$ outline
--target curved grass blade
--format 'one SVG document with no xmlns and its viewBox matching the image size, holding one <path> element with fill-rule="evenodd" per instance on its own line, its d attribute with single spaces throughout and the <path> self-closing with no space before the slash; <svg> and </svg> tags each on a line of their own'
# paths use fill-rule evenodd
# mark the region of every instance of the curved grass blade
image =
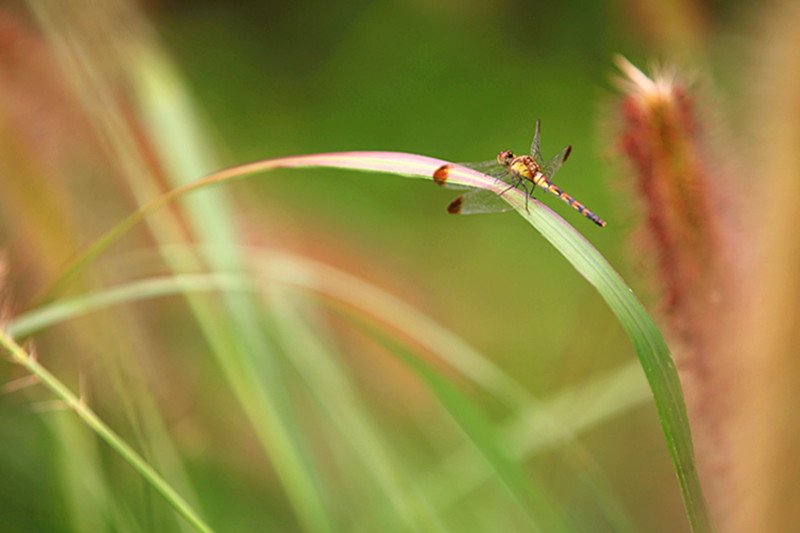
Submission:
<svg viewBox="0 0 800 533">
<path fill-rule="evenodd" d="M 679 378 L 665 341 L 645 309 L 619 275 L 600 253 L 568 223 L 544 205 L 517 189 L 510 189 L 501 196 L 511 205 L 559 251 L 587 281 L 595 287 L 617 317 L 631 340 L 652 390 L 667 445 L 679 482 L 691 527 L 694 532 L 707 532 L 715 530 L 697 473 L 689 423 Z M 448 179 L 501 193 L 503 188 L 495 180 L 463 167 L 451 166 L 448 170 Z"/>
<path fill-rule="evenodd" d="M 91 261 L 133 228 L 146 217 L 188 193 L 225 182 L 237 180 L 259 172 L 281 168 L 323 167 L 368 171 L 386 172 L 412 177 L 430 179 L 436 169 L 447 163 L 446 161 L 419 155 L 394 152 L 339 152 L 335 153 L 314 154 L 263 160 L 230 167 L 214 172 L 196 181 L 177 188 L 154 199 L 143 205 L 117 225 L 96 240 L 65 267 L 61 275 L 38 294 L 28 306 L 29 310 L 53 298 Z"/>
<path fill-rule="evenodd" d="M 631 339 L 652 390 L 668 449 L 676 471 L 692 529 L 697 532 L 714 531 L 713 525 L 696 469 L 687 412 L 677 373 L 663 338 L 645 309 L 622 279 L 600 253 L 579 233 L 550 209 L 517 189 L 506 190 L 505 182 L 466 168 L 434 158 L 395 152 L 342 152 L 291 157 L 259 161 L 231 167 L 211 174 L 200 180 L 174 190 L 147 203 L 99 239 L 65 269 L 64 273 L 34 301 L 42 301 L 52 297 L 84 266 L 127 232 L 146 216 L 187 193 L 208 186 L 243 178 L 256 172 L 287 167 L 333 167 L 357 170 L 388 172 L 413 177 L 433 178 L 437 182 L 486 189 L 499 194 L 548 240 L 601 295 L 618 318 Z"/>
<path fill-rule="evenodd" d="M 195 292 L 251 290 L 252 284 L 238 275 L 225 273 L 215 274 L 190 274 L 163 276 L 135 282 L 99 292 L 68 299 L 62 299 L 21 314 L 5 324 L 6 331 L 15 338 L 25 338 L 55 324 L 118 304 L 128 303 L 163 296 L 183 294 L 187 292 Z"/>
</svg>

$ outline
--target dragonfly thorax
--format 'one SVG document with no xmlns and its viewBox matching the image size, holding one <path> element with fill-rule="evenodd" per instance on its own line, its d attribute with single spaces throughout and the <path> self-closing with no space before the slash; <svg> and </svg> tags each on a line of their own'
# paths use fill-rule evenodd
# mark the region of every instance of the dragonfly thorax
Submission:
<svg viewBox="0 0 800 533">
<path fill-rule="evenodd" d="M 531 180 L 538 185 L 539 178 L 545 178 L 541 173 L 539 166 L 531 156 L 516 156 L 508 164 L 507 168 L 512 174 L 525 179 Z"/>
<path fill-rule="evenodd" d="M 521 177 L 533 180 L 535 175 L 540 172 L 539 166 L 531 156 L 516 156 L 510 151 L 504 151 L 497 155 L 497 163 L 505 167 L 512 173 Z"/>
</svg>

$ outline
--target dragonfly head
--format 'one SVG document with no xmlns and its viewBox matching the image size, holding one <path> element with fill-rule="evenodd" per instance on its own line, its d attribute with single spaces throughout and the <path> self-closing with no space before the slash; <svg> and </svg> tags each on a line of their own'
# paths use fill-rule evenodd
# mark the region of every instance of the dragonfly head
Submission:
<svg viewBox="0 0 800 533">
<path fill-rule="evenodd" d="M 498 154 L 497 159 L 498 164 L 506 167 L 510 165 L 511 161 L 515 158 L 514 154 L 511 151 L 507 150 Z"/>
</svg>

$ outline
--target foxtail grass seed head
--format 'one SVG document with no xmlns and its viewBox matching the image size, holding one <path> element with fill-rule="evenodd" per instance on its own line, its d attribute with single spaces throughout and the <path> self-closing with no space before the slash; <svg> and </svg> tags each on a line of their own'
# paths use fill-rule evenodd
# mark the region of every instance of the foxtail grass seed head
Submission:
<svg viewBox="0 0 800 533">
<path fill-rule="evenodd" d="M 693 343 L 704 315 L 703 309 L 715 299 L 716 284 L 712 280 L 719 239 L 717 235 L 719 202 L 715 200 L 713 188 L 706 168 L 695 100 L 676 72 L 665 69 L 650 78 L 620 56 L 616 62 L 626 78 L 619 81 L 623 92 L 619 113 L 622 125 L 618 144 L 628 164 L 633 181 L 629 188 L 638 199 L 644 215 L 640 233 L 646 252 L 653 257 L 662 290 L 663 310 L 671 322 L 672 331 L 681 341 Z"/>
</svg>

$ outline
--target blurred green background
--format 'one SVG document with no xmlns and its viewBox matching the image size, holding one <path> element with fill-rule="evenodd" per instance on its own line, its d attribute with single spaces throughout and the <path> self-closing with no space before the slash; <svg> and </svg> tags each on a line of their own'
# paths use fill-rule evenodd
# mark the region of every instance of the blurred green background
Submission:
<svg viewBox="0 0 800 533">
<path fill-rule="evenodd" d="M 666 2 L 656 7 L 637 2 L 455 2 L 451 1 L 253 2 L 149 1 L 144 8 L 161 45 L 181 74 L 224 166 L 260 159 L 317 152 L 361 150 L 402 151 L 457 161 L 491 160 L 501 149 L 528 152 L 536 119 L 540 118 L 545 159 L 570 143 L 574 151 L 555 182 L 609 223 L 599 229 L 553 197 L 540 198 L 571 223 L 604 254 L 654 312 L 657 289 L 643 274 L 629 238 L 635 211 L 620 172 L 613 135 L 617 98 L 612 57 L 618 53 L 645 68 L 651 58 L 693 64 L 713 72 L 721 88 L 732 77 L 731 38 L 743 25 L 742 6 L 734 2 Z M 598 294 L 548 244 L 515 214 L 454 217 L 444 209 L 458 193 L 427 182 L 345 170 L 281 170 L 225 187 L 235 200 L 234 218 L 243 239 L 289 250 L 336 266 L 393 293 L 454 332 L 543 400 L 633 363 L 635 355 L 627 337 Z M 301 529 L 237 402 L 226 392 L 199 333 L 179 302 L 136 304 L 140 313 L 168 308 L 170 334 L 150 333 L 141 341 L 159 366 L 149 369 L 179 455 L 185 463 L 203 515 L 220 531 L 297 531 Z M 607 482 L 604 496 L 618 503 L 635 531 L 688 531 L 677 484 L 652 402 L 645 398 L 578 436 L 583 451 Z M 440 428 L 442 412 L 414 376 L 336 318 L 318 318 L 332 331 L 357 382 L 361 397 L 396 453 L 400 467 L 414 478 L 434 469 L 458 440 L 452 427 Z M 36 416 L 23 414 L 25 402 L 16 397 L 2 403 L 3 474 L 1 514 L 12 516 L 16 531 L 80 531 L 52 473 L 61 467 L 45 462 L 50 446 Z M 605 514 L 610 504 L 587 488 L 576 465 L 551 450 L 524 464 L 551 491 L 574 531 L 615 531 Z M 343 530 L 382 530 L 369 520 L 358 521 L 359 504 L 372 505 L 358 487 L 361 475 L 336 466 L 336 443 L 322 454 L 320 477 Z M 472 499 L 461 500 L 448 511 L 447 528 L 453 531 L 526 531 L 525 521 L 507 513 L 497 488 L 490 496 L 472 495 L 488 509 L 471 519 Z M 154 509 L 164 504 L 145 487 L 132 480 L 134 500 L 126 511 L 153 513 L 137 522 L 144 531 L 173 530 Z M 497 424 L 513 418 L 498 402 L 461 378 L 454 380 Z M 312 446 L 326 442 L 329 427 L 304 420 L 302 433 Z M 305 413 L 308 400 L 288 382 L 285 400 Z M 104 516 L 91 529 L 117 531 L 120 523 Z M 102 457 L 126 478 L 137 479 L 113 458 Z M 180 351 L 170 362 L 158 362 L 160 349 Z M 13 235 L 6 222 L 3 237 Z"/>
<path fill-rule="evenodd" d="M 545 158 L 571 143 L 574 153 L 557 178 L 563 188 L 609 221 L 607 229 L 595 228 L 552 197 L 543 200 L 582 231 L 624 273 L 625 202 L 609 184 L 611 168 L 601 154 L 614 146 L 604 143 L 597 126 L 614 94 L 609 81 L 615 73 L 610 57 L 635 45 L 636 34 L 614 6 L 597 2 L 572 6 L 478 3 L 470 6 L 427 2 L 300 3 L 279 7 L 255 1 L 220 6 L 213 2 L 169 5 L 156 16 L 158 31 L 186 75 L 230 163 L 304 153 L 356 150 L 389 150 L 417 153 L 454 161 L 490 160 L 502 149 L 528 152 L 536 118 L 542 118 Z M 235 186 L 253 191 L 251 208 L 266 211 L 278 237 L 352 257 L 354 268 L 396 279 L 397 288 L 455 330 L 469 332 L 469 341 L 482 348 L 492 347 L 495 359 L 539 392 L 631 356 L 621 332 L 599 298 L 526 223 L 511 215 L 453 217 L 444 208 L 458 194 L 424 183 L 345 171 L 289 170 Z M 531 309 L 540 309 L 548 318 L 546 327 L 537 327 Z M 575 335 L 577 322 L 600 335 Z"/>
<path fill-rule="evenodd" d="M 552 197 L 542 199 L 586 235 L 627 277 L 625 203 L 610 184 L 611 167 L 601 154 L 613 148 L 598 127 L 614 101 L 612 54 L 630 54 L 631 59 L 649 57 L 624 5 L 603 3 L 511 2 L 302 2 L 289 5 L 249 2 L 221 5 L 213 2 L 171 5 L 157 15 L 157 29 L 186 75 L 232 163 L 292 154 L 355 150 L 389 150 L 417 153 L 454 161 L 489 160 L 504 148 L 527 154 L 537 117 L 542 120 L 543 155 L 548 158 L 569 143 L 574 152 L 556 178 L 560 186 L 610 222 L 600 230 Z M 416 181 L 334 170 L 285 170 L 235 187 L 254 190 L 250 208 L 267 211 L 274 233 L 313 256 L 326 253 L 347 257 L 346 268 L 359 275 L 377 280 L 452 329 L 541 397 L 635 358 L 626 336 L 597 293 L 529 226 L 513 214 L 461 217 L 446 214 L 445 207 L 458 193 Z M 659 520 L 674 518 L 663 530 L 670 531 L 682 523 L 679 494 L 651 404 L 627 414 L 623 428 L 611 424 L 585 436 L 625 499 L 647 507 L 632 511 L 657 531 Z M 633 482 L 628 476 L 643 469 L 652 473 Z"/>
</svg>

